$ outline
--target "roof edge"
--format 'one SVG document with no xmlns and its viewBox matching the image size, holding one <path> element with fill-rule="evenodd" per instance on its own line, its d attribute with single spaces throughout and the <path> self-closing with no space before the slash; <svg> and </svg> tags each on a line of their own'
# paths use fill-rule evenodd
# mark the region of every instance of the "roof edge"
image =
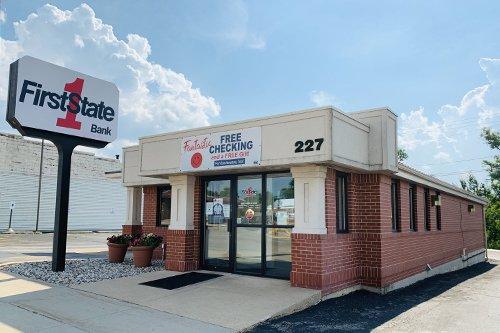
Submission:
<svg viewBox="0 0 500 333">
<path fill-rule="evenodd" d="M 421 179 L 426 181 L 432 184 L 436 188 L 447 192 L 452 194 L 475 202 L 484 205 L 488 204 L 488 201 L 484 198 L 476 195 L 463 189 L 432 176 L 426 174 L 402 163 L 398 162 L 398 170 L 395 175 L 409 180 L 413 180 L 411 178 L 404 174 L 405 173 Z"/>
</svg>

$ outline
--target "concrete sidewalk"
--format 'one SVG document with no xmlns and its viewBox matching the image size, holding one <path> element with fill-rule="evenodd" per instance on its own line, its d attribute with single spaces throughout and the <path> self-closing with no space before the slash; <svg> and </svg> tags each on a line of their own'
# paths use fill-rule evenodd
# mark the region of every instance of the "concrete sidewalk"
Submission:
<svg viewBox="0 0 500 333">
<path fill-rule="evenodd" d="M 235 332 L 250 327 L 272 317 L 302 309 L 320 301 L 320 292 L 298 288 L 291 288 L 288 281 L 228 274 L 211 280 L 173 290 L 168 290 L 140 285 L 139 283 L 181 273 L 166 271 L 160 271 L 135 276 L 66 287 L 55 286 L 30 280 L 8 273 L 0 272 L 0 332 L 83 332 L 108 332 L 112 331 L 131 332 Z"/>
<path fill-rule="evenodd" d="M 320 291 L 291 287 L 289 280 L 282 280 L 222 273 L 216 272 L 224 276 L 207 281 L 172 290 L 140 285 L 141 282 L 154 280 L 183 273 L 168 271 L 158 271 L 135 276 L 72 286 L 71 287 L 79 290 L 124 301 L 143 306 L 156 310 L 228 328 L 232 330 L 240 330 L 248 328 L 272 317 L 288 314 L 306 308 L 319 302 L 321 298 Z"/>
<path fill-rule="evenodd" d="M 8 274 L 0 273 L 0 332 L 127 332 L 231 332 L 232 330 L 223 327 L 138 305 L 86 292 L 64 287 L 58 287 L 31 281 Z"/>
</svg>

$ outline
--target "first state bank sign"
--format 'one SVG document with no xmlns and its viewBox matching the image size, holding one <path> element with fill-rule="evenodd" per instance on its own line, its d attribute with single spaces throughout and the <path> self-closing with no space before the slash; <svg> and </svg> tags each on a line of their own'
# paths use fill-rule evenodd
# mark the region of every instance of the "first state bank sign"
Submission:
<svg viewBox="0 0 500 333">
<path fill-rule="evenodd" d="M 213 170 L 230 168 L 249 167 L 260 165 L 261 159 L 261 127 L 255 127 L 224 132 L 220 132 L 182 138 L 181 143 L 181 171 L 194 171 Z"/>
<path fill-rule="evenodd" d="M 21 58 L 11 66 L 9 89 L 9 99 L 7 113 L 7 121 L 21 132 L 23 128 L 30 128 L 69 135 L 108 143 L 112 142 L 117 136 L 119 92 L 114 84 L 31 57 L 26 56 Z"/>
</svg>

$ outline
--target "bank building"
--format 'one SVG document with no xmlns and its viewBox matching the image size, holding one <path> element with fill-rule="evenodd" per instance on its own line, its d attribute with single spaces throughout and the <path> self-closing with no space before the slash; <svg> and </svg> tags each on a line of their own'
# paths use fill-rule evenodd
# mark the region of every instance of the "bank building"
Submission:
<svg viewBox="0 0 500 333">
<path fill-rule="evenodd" d="M 155 258 L 164 258 L 166 269 L 175 271 L 210 270 L 287 279 L 292 286 L 321 290 L 323 295 L 344 290 L 366 289 L 377 292 L 385 292 L 408 285 L 431 275 L 455 270 L 485 260 L 484 199 L 397 162 L 397 116 L 387 107 L 347 113 L 329 106 L 255 119 L 142 137 L 137 146 L 123 148 L 122 181 L 127 190 L 127 217 L 122 229 L 124 233 L 153 232 L 164 237 L 164 247 L 155 250 Z"/>
</svg>

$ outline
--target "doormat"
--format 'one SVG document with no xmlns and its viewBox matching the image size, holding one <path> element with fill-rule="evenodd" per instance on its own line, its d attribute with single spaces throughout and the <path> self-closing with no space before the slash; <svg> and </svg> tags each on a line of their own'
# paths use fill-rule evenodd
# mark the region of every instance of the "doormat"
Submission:
<svg viewBox="0 0 500 333">
<path fill-rule="evenodd" d="M 141 283 L 139 284 L 159 288 L 171 290 L 194 284 L 213 279 L 223 275 L 218 274 L 214 274 L 194 272 L 188 272 L 190 273 L 181 274 L 165 278 L 150 281 Z"/>
</svg>

